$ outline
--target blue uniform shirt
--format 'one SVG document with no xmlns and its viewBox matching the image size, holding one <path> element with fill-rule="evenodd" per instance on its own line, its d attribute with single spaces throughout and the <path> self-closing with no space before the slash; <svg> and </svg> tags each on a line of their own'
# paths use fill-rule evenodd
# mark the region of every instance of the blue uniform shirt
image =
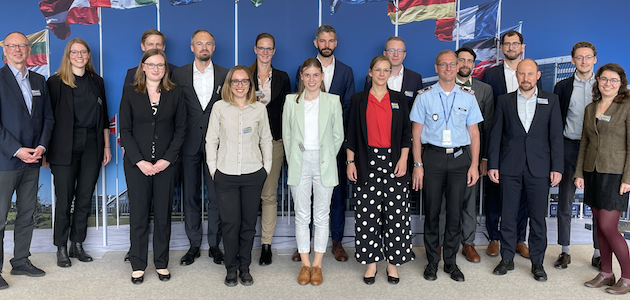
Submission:
<svg viewBox="0 0 630 300">
<path fill-rule="evenodd" d="M 410 120 L 417 123 L 423 124 L 423 129 L 421 135 L 421 140 L 423 144 L 428 143 L 437 146 L 451 148 L 466 146 L 471 143 L 467 126 L 473 125 L 483 121 L 483 118 L 478 104 L 474 94 L 456 85 L 447 97 L 439 82 L 418 93 L 414 102 L 410 115 Z M 450 128 L 452 137 L 452 145 L 442 145 L 442 131 Z"/>
</svg>

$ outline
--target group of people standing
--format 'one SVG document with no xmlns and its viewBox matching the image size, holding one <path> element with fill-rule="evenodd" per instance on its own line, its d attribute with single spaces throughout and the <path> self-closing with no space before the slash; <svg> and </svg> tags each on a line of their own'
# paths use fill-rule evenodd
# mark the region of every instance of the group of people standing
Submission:
<svg viewBox="0 0 630 300">
<path fill-rule="evenodd" d="M 120 106 L 121 143 L 130 205 L 130 249 L 126 258 L 131 262 L 133 284 L 142 284 L 148 263 L 149 221 L 153 213 L 153 259 L 158 278 L 166 282 L 172 277 L 168 269 L 173 187 L 181 176 L 186 233 L 191 245 L 179 264 L 190 265 L 199 257 L 202 238 L 202 177 L 206 182 L 208 198 L 208 254 L 216 264 L 226 264 L 226 286 L 251 285 L 255 281 L 249 270 L 258 212 L 262 208 L 261 265 L 272 264 L 271 244 L 277 216 L 276 190 L 284 156 L 288 165 L 288 183 L 295 203 L 296 253 L 292 259 L 303 263 L 296 281 L 300 284 L 323 284 L 322 260 L 331 234 L 334 258 L 342 262 L 349 258 L 342 246 L 346 187 L 350 186 L 355 210 L 355 259 L 367 267 L 363 279 L 368 286 L 376 281 L 376 262 L 387 261 L 386 273 L 389 284 L 399 283 L 397 267 L 413 259 L 410 211 L 410 189 L 424 192 L 424 241 L 428 263 L 424 271 L 425 280 L 437 280 L 438 262 L 444 258 L 444 272 L 457 282 L 466 280 L 456 261 L 458 250 L 471 262 L 481 261 L 474 244 L 476 198 L 479 178 L 488 175 L 486 210 L 490 243 L 486 254 L 503 258 L 492 273 L 502 275 L 513 269 L 515 252 L 531 259 L 534 278 L 540 281 L 548 279 L 542 264 L 547 244 L 546 219 L 548 187 L 560 184 L 559 236 L 562 252 L 554 266 L 561 269 L 569 265 L 570 206 L 576 188 L 585 189 L 585 203 L 592 207 L 597 225 L 593 263 L 601 272 L 585 286 L 594 287 L 608 286 L 608 293 L 624 294 L 630 291 L 630 260 L 627 244 L 616 228 L 621 212 L 627 210 L 630 182 L 630 112 L 625 70 L 615 64 L 605 64 L 595 74 L 596 48 L 586 41 L 574 46 L 571 58 L 577 69 L 575 75 L 558 83 L 553 94 L 542 90 L 538 65 L 531 59 L 522 59 L 523 35 L 511 30 L 500 38 L 505 61 L 487 71 L 482 82 L 471 77 L 476 55 L 472 49 L 444 50 L 436 56 L 437 83 L 423 89 L 421 75 L 402 66 L 406 53 L 404 41 L 397 37 L 388 38 L 382 54 L 371 61 L 364 91 L 355 94 L 352 69 L 333 57 L 338 35 L 330 25 L 323 25 L 316 30 L 314 44 L 319 53 L 299 66 L 296 78 L 297 93 L 291 94 L 289 76 L 270 64 L 276 49 L 274 37 L 266 32 L 257 36 L 255 44 L 256 61 L 249 67 L 237 65 L 229 70 L 211 62 L 215 46 L 214 36 L 206 30 L 196 30 L 190 39 L 195 61 L 179 68 L 167 63 L 164 34 L 150 29 L 142 35 L 141 47 L 144 53 L 138 66 L 128 70 Z M 104 80 L 94 72 L 89 45 L 78 37 L 67 43 L 59 71 L 48 79 L 24 69 L 30 46 L 25 36 L 16 31 L 6 36 L 4 49 L 8 62 L 0 71 L 5 87 L 0 89 L 0 186 L 7 187 L 0 196 L 0 227 L 4 228 L 12 193 L 17 190 L 18 214 L 15 227 L 15 247 L 11 275 L 45 276 L 45 272 L 28 261 L 39 166 L 50 167 L 55 179 L 56 203 L 54 238 L 58 267 L 71 267 L 71 256 L 85 263 L 93 260 L 83 248 L 92 195 L 100 168 L 111 160 Z M 612 270 L 612 253 L 616 254 L 623 271 L 617 283 Z M 524 237 L 529 218 L 531 257 Z M 311 227 L 314 232 L 314 259 L 310 259 Z M 9 287 L 0 275 L 0 289 Z M 219 248 L 222 239 L 225 253 Z"/>
</svg>

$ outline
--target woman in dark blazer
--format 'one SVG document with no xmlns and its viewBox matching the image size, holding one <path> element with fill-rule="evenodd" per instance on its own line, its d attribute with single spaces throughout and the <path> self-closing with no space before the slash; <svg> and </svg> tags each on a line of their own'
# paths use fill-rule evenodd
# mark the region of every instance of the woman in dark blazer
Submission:
<svg viewBox="0 0 630 300">
<path fill-rule="evenodd" d="M 368 285 L 375 283 L 376 261 L 388 260 L 387 273 L 389 283 L 396 284 L 400 281 L 395 267 L 413 259 L 409 215 L 409 176 L 407 172 L 407 159 L 411 145 L 411 127 L 407 102 L 405 95 L 387 89 L 387 81 L 391 73 L 391 63 L 387 57 L 380 55 L 372 60 L 369 71 L 373 84 L 371 88 L 353 95 L 350 110 L 346 136 L 347 170 L 348 179 L 356 183 L 356 188 L 353 194 L 356 202 L 355 217 L 355 256 L 358 262 L 368 265 L 363 281 Z"/>
<path fill-rule="evenodd" d="M 160 280 L 167 281 L 171 278 L 168 269 L 171 226 L 171 210 L 173 198 L 173 191 L 179 168 L 179 153 L 184 140 L 186 123 L 185 100 L 181 89 L 173 84 L 168 77 L 168 66 L 164 51 L 157 49 L 145 51 L 135 77 L 134 85 L 124 86 L 120 109 L 120 125 L 122 142 L 125 146 L 124 165 L 130 208 L 130 260 L 133 271 L 131 280 L 135 285 L 143 282 L 144 271 L 147 266 L 149 227 L 149 218 L 152 211 L 154 219 L 153 248 L 155 267 Z"/>
<path fill-rule="evenodd" d="M 627 88 L 628 82 L 625 71 L 617 64 L 610 63 L 600 67 L 595 76 L 597 83 L 593 88 L 593 102 L 585 108 L 582 136 L 574 176 L 576 188 L 584 190 L 584 203 L 590 206 L 597 221 L 597 237 L 601 253 L 601 272 L 592 280 L 585 283 L 587 287 L 597 288 L 608 284 L 607 292 L 613 294 L 627 294 L 630 290 L 630 259 L 628 245 L 618 229 L 618 222 L 622 212 L 627 211 L 630 188 L 630 93 Z M 616 283 L 612 268 L 612 256 L 614 252 L 621 267 L 621 278 Z"/>
<path fill-rule="evenodd" d="M 92 257 L 85 252 L 82 245 L 86 237 L 87 227 L 87 220 L 90 214 L 92 197 L 101 165 L 106 165 L 111 159 L 109 136 L 107 106 L 103 79 L 95 73 L 88 44 L 78 37 L 69 41 L 65 48 L 59 71 L 47 80 L 55 122 L 47 153 L 43 163 L 44 168 L 50 166 L 54 179 L 56 202 L 53 243 L 58 247 L 56 264 L 60 267 L 71 267 L 70 257 L 74 257 L 84 262 L 92 262 Z M 71 217 L 70 209 L 74 199 L 74 210 Z M 68 237 L 71 242 L 69 254 L 67 248 Z"/>
<path fill-rule="evenodd" d="M 268 265 L 272 263 L 271 245 L 277 218 L 277 196 L 278 180 L 283 161 L 282 118 L 283 109 L 286 95 L 290 93 L 290 81 L 286 72 L 273 68 L 270 61 L 275 53 L 275 39 L 270 33 L 262 33 L 257 36 L 254 51 L 257 56 L 256 60 L 249 68 L 253 76 L 254 89 L 258 100 L 266 106 L 273 141 L 272 168 L 264 184 L 261 196 L 261 205 L 262 209 L 261 220 L 261 255 L 259 265 Z"/>
</svg>

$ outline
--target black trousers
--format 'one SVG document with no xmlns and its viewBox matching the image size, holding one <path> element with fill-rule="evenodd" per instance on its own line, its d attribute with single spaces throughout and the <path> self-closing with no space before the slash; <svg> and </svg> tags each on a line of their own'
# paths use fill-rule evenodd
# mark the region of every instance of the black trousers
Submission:
<svg viewBox="0 0 630 300">
<path fill-rule="evenodd" d="M 221 217 L 221 229 L 224 234 L 223 241 L 225 253 L 224 262 L 228 273 L 232 273 L 238 270 L 242 272 L 249 272 L 249 267 L 251 263 L 251 254 L 256 228 L 257 217 L 261 202 L 260 198 L 263 186 L 267 176 L 266 169 L 262 168 L 254 173 L 238 175 L 228 175 L 217 170 L 214 179 L 218 203 L 219 213 Z"/>
<path fill-rule="evenodd" d="M 485 200 L 486 222 L 486 227 L 488 234 L 489 240 L 501 240 L 499 225 L 501 221 L 502 203 L 500 194 L 499 185 L 491 181 L 488 176 L 484 186 L 486 196 Z M 526 239 L 526 235 L 528 219 L 528 206 L 524 192 L 520 197 L 517 221 L 517 238 L 518 242 L 524 242 Z"/>
<path fill-rule="evenodd" d="M 131 264 L 134 271 L 146 269 L 148 258 L 149 225 L 151 212 L 153 207 L 153 241 L 154 263 L 156 269 L 163 269 L 168 267 L 169 257 L 169 247 L 171 231 L 171 216 L 173 197 L 173 192 L 179 169 L 178 163 L 173 163 L 163 171 L 153 176 L 145 176 L 137 166 L 125 161 L 124 168 L 128 190 L 130 217 L 130 234 L 131 246 L 129 251 Z"/>
<path fill-rule="evenodd" d="M 56 202 L 53 240 L 54 246 L 67 246 L 68 236 L 72 242 L 84 242 L 86 238 L 87 226 L 87 221 L 90 214 L 92 198 L 95 186 L 99 176 L 99 172 L 103 157 L 98 157 L 97 134 L 96 129 L 75 128 L 73 134 L 72 156 L 70 165 L 57 165 L 51 164 L 51 171 L 54 176 Z M 74 199 L 74 208 L 71 219 L 70 209 Z"/>
<path fill-rule="evenodd" d="M 445 264 L 455 264 L 461 237 L 461 215 L 465 192 L 467 185 L 467 172 L 471 164 L 471 155 L 468 146 L 462 148 L 463 153 L 456 158 L 452 152 L 448 154 L 433 147 L 424 147 L 422 158 L 424 165 L 424 183 L 423 187 L 426 198 L 424 202 L 425 209 L 424 240 L 428 262 L 437 264 L 440 260 L 439 249 L 439 216 L 442 205 L 442 201 L 446 201 L 446 219 L 443 250 Z"/>
<path fill-rule="evenodd" d="M 221 228 L 221 220 L 219 215 L 217 199 L 213 180 L 209 173 L 203 149 L 199 149 L 198 153 L 191 155 L 182 154 L 182 181 L 185 222 L 185 230 L 191 247 L 200 247 L 202 240 L 203 233 L 202 224 L 201 173 L 203 172 L 207 188 L 207 195 L 209 200 L 207 209 L 208 223 L 207 233 L 209 246 L 218 246 L 221 240 L 222 235 Z"/>
<path fill-rule="evenodd" d="M 514 258 L 517 240 L 517 228 L 518 224 L 517 217 L 519 213 L 520 204 L 524 202 L 522 198 L 526 199 L 530 224 L 529 241 L 530 257 L 532 264 L 542 264 L 544 259 L 544 255 L 547 245 L 547 232 L 546 223 L 547 201 L 550 185 L 550 181 L 549 177 L 535 177 L 530 173 L 528 168 L 525 168 L 522 175 L 512 176 L 501 174 L 499 184 L 502 202 L 501 231 L 501 255 L 503 259 L 510 260 Z M 521 197 L 524 193 L 526 197 Z"/>
</svg>

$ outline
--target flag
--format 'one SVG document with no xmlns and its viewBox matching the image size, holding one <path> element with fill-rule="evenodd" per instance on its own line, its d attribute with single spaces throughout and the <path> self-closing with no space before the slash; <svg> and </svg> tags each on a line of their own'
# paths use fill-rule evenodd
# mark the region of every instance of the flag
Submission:
<svg viewBox="0 0 630 300">
<path fill-rule="evenodd" d="M 252 4 L 256 7 L 258 7 L 266 0 L 251 0 Z"/>
<path fill-rule="evenodd" d="M 94 7 L 101 7 L 121 9 L 130 9 L 134 8 L 148 5 L 156 3 L 156 0 L 90 0 Z"/>
<path fill-rule="evenodd" d="M 170 0 L 170 4 L 173 6 L 185 5 L 192 4 L 203 1 L 201 0 Z"/>
<path fill-rule="evenodd" d="M 454 18 L 456 14 L 456 0 L 398 0 L 398 7 L 399 11 L 398 16 L 398 24 L 405 24 L 416 21 L 420 21 L 430 19 Z M 390 17 L 392 24 L 396 24 L 396 8 L 394 0 L 390 0 L 388 4 L 388 15 Z"/>
<path fill-rule="evenodd" d="M 26 36 L 31 46 L 31 51 L 26 61 L 26 67 L 30 70 L 38 73 L 46 77 L 49 77 L 49 68 L 47 60 L 47 55 L 46 46 L 47 42 L 46 35 L 46 29 Z M 3 52 L 2 57 L 2 61 L 7 65 L 7 59 Z M 4 41 L 0 42 L 0 47 L 4 47 Z"/>
<path fill-rule="evenodd" d="M 473 69 L 473 78 L 479 78 L 483 77 L 483 72 L 487 69 L 497 64 L 497 44 L 498 40 L 497 37 L 492 37 L 490 38 L 482 39 L 470 41 L 462 45 L 462 47 L 468 47 L 472 49 L 477 55 L 476 61 L 480 61 Z M 519 31 L 520 24 L 502 30 L 500 34 L 501 35 L 508 31 L 512 30 Z"/>
<path fill-rule="evenodd" d="M 463 9 L 458 12 L 459 16 L 459 40 L 467 40 L 487 38 L 495 36 L 497 25 L 496 27 L 498 12 L 499 0 L 490 2 Z M 440 40 L 445 41 L 452 41 L 457 35 L 457 27 L 455 26 L 456 18 L 445 18 L 436 20 L 435 36 Z"/>
<path fill-rule="evenodd" d="M 363 4 L 371 2 L 380 2 L 384 0 L 329 0 L 330 4 L 330 8 L 331 14 L 332 15 L 337 12 L 338 9 L 341 4 L 341 3 L 352 4 Z"/>
<path fill-rule="evenodd" d="M 114 116 L 114 117 L 110 119 L 109 124 L 109 133 L 112 134 L 116 134 L 117 125 L 116 122 L 116 116 Z"/>
<path fill-rule="evenodd" d="M 39 2 L 39 6 L 42 13 L 46 18 L 47 23 L 54 35 L 61 39 L 67 39 L 70 34 L 70 24 L 79 24 L 86 25 L 98 23 L 97 7 L 91 5 L 90 0 L 43 0 Z"/>
</svg>

